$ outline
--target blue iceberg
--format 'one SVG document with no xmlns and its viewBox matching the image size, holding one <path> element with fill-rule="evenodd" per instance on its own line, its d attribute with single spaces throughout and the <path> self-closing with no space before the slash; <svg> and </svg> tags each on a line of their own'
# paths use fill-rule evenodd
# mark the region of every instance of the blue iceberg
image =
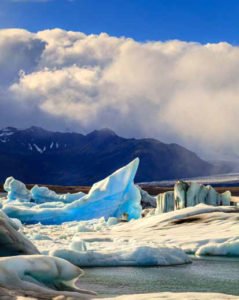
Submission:
<svg viewBox="0 0 239 300">
<path fill-rule="evenodd" d="M 37 185 L 35 185 L 31 190 L 32 199 L 37 203 L 54 202 L 58 202 L 58 201 L 66 203 L 70 203 L 76 200 L 78 200 L 82 197 L 86 195 L 84 194 L 86 193 L 80 192 L 72 194 L 69 193 L 65 194 L 58 194 L 51 190 L 50 190 L 46 187 L 40 187 Z"/>
<path fill-rule="evenodd" d="M 20 206 L 9 203 L 5 204 L 2 209 L 10 217 L 19 219 L 26 224 L 32 224 L 40 222 L 47 225 L 54 224 L 60 224 L 64 222 L 78 220 L 88 220 L 96 218 L 105 217 L 106 220 L 110 217 L 121 217 L 124 213 L 128 214 L 128 220 L 133 219 L 137 219 L 141 217 L 142 208 L 140 204 L 141 198 L 140 191 L 134 184 L 134 178 L 138 168 L 139 163 L 139 159 L 137 158 L 127 165 L 118 170 L 106 178 L 94 184 L 87 195 L 79 195 L 78 199 L 60 206 L 48 205 L 43 206 L 41 205 L 37 205 L 30 207 L 22 202 Z M 39 195 L 39 189 L 35 188 L 32 193 L 38 200 L 42 197 L 42 191 Z M 44 193 L 48 194 L 48 190 L 44 190 Z M 59 198 L 54 200 L 62 201 Z M 12 193 L 11 189 L 9 189 L 9 193 Z M 36 191 L 38 192 L 38 196 L 36 197 Z"/>
<path fill-rule="evenodd" d="M 7 193 L 8 191 L 8 201 L 16 201 L 16 200 L 20 202 L 29 202 L 31 199 L 31 195 L 30 191 L 26 188 L 25 184 L 17 180 L 12 177 L 8 177 L 5 182 L 4 185 L 4 189 Z"/>
</svg>

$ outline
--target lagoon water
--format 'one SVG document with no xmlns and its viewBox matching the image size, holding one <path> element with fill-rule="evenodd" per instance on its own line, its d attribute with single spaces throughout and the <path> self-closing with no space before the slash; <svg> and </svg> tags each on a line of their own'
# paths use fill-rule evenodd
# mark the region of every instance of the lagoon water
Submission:
<svg viewBox="0 0 239 300">
<path fill-rule="evenodd" d="M 108 296 L 127 294 L 162 292 L 216 292 L 230 294 L 239 296 L 239 259 L 235 258 L 228 258 L 212 257 L 209 259 L 198 259 L 192 258 L 193 262 L 192 264 L 170 267 L 166 267 L 134 268 L 130 267 L 108 268 L 98 268 L 86 269 L 84 275 L 80 280 L 80 286 L 90 288 L 96 291 L 101 295 Z"/>
</svg>

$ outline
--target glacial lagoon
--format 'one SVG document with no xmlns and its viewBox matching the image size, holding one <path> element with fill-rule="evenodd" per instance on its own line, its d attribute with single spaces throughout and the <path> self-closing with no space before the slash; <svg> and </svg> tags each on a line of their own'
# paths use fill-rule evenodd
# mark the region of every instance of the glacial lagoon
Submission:
<svg viewBox="0 0 239 300">
<path fill-rule="evenodd" d="M 93 289 L 106 297 L 127 294 L 149 293 L 164 292 L 201 292 L 222 293 L 239 296 L 239 258 L 223 258 L 219 257 L 201 258 L 196 258 L 191 255 L 192 264 L 169 267 L 151 267 L 147 268 L 135 267 L 103 268 L 92 268 L 84 269 L 85 273 L 80 279 L 80 287 L 89 288 Z"/>
</svg>

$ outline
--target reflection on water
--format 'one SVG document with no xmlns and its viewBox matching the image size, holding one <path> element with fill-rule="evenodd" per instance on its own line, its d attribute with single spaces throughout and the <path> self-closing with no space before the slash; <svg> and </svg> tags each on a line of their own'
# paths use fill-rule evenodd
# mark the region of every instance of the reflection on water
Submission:
<svg viewBox="0 0 239 300">
<path fill-rule="evenodd" d="M 85 286 L 89 283 L 94 283 L 94 289 L 100 293 L 117 295 L 124 294 L 141 293 L 164 292 L 218 292 L 236 295 L 239 295 L 239 259 L 223 259 L 214 257 L 210 259 L 194 259 L 192 264 L 170 267 L 135 268 L 130 267 L 108 268 L 94 268 L 85 270 L 85 274 L 80 281 Z"/>
</svg>

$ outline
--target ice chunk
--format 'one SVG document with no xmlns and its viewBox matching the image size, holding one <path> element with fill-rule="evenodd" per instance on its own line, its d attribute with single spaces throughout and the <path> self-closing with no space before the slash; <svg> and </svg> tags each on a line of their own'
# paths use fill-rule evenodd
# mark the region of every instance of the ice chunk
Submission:
<svg viewBox="0 0 239 300">
<path fill-rule="evenodd" d="M 224 206 L 230 206 L 231 196 L 231 192 L 229 191 L 227 191 L 221 194 L 221 204 Z"/>
<path fill-rule="evenodd" d="M 156 211 L 155 212 L 156 214 L 165 213 L 170 211 L 174 211 L 175 208 L 174 193 L 173 191 L 169 191 L 158 195 L 156 199 L 157 205 Z"/>
<path fill-rule="evenodd" d="M 174 187 L 174 192 L 175 209 L 182 209 L 188 207 L 194 206 L 201 203 L 209 205 L 218 206 L 222 205 L 226 206 L 230 206 L 231 197 L 231 193 L 228 191 L 222 194 L 217 193 L 213 187 L 209 186 L 204 186 L 196 182 L 192 182 L 190 183 L 181 181 L 177 181 Z M 157 206 L 156 213 L 167 212 L 172 209 L 167 208 L 168 202 L 169 200 L 166 199 L 167 194 L 159 194 L 157 197 Z M 173 207 L 173 203 L 170 199 L 170 207 Z M 171 198 L 171 193 L 170 196 Z"/>
<path fill-rule="evenodd" d="M 117 224 L 121 222 L 121 219 L 119 218 L 114 217 L 110 217 L 107 222 L 108 227 L 109 226 L 112 226 Z"/>
<path fill-rule="evenodd" d="M 42 208 L 35 206 L 32 208 L 20 206 L 20 207 L 7 204 L 3 206 L 3 210 L 11 217 L 20 219 L 24 223 L 28 224 L 41 222 L 43 224 L 60 224 L 64 222 L 76 220 L 87 220 L 95 218 L 99 218 L 103 216 L 107 219 L 110 217 L 121 217 L 123 213 L 127 213 L 129 216 L 128 220 L 140 218 L 142 209 L 140 204 L 141 198 L 139 189 L 134 184 L 134 179 L 139 163 L 139 159 L 137 158 L 124 167 L 118 170 L 103 180 L 93 185 L 89 193 L 78 200 L 76 200 L 71 203 L 67 203 L 62 207 L 46 208 Z"/>
<path fill-rule="evenodd" d="M 70 249 L 77 251 L 87 251 L 87 247 L 85 242 L 78 237 L 76 237 L 78 236 L 74 237 L 72 243 L 70 245 Z"/>
<path fill-rule="evenodd" d="M 207 195 L 208 191 L 204 186 L 196 182 L 191 182 L 193 183 L 190 183 L 189 187 L 186 193 L 186 207 L 194 206 L 200 203 L 205 203 L 205 199 Z"/>
<path fill-rule="evenodd" d="M 17 230 L 23 229 L 23 226 L 20 220 L 15 218 L 13 218 L 9 219 L 13 222 L 14 222 L 15 226 L 14 228 Z"/>
<path fill-rule="evenodd" d="M 87 221 L 80 221 L 76 227 L 76 232 L 89 232 L 102 231 L 108 229 L 112 226 L 117 224 L 121 222 L 121 218 L 111 217 L 106 222 L 104 217 L 103 217 L 99 219 L 95 219 Z"/>
<path fill-rule="evenodd" d="M 32 238 L 34 240 L 51 240 L 51 238 L 47 235 L 39 234 L 35 234 L 37 235 L 33 235 Z"/>
<path fill-rule="evenodd" d="M 175 185 L 174 188 L 175 206 L 176 209 L 181 209 L 186 207 L 186 193 L 188 188 L 188 184 L 187 183 L 182 181 L 178 181 Z"/>
<path fill-rule="evenodd" d="M 51 190 L 50 190 L 46 187 L 40 187 L 37 185 L 35 185 L 32 189 L 31 191 L 32 197 L 35 201 L 37 203 L 54 202 L 58 202 L 58 201 L 66 203 L 74 202 L 72 201 L 78 200 L 84 196 L 85 196 L 85 193 L 81 192 L 76 193 L 72 194 L 69 193 L 65 194 L 58 194 Z"/>
<path fill-rule="evenodd" d="M 9 219 L 1 216 L 0 219 L 0 256 L 7 256 L 23 254 L 37 254 L 39 253 L 37 249 L 30 241 L 26 239 L 24 235 L 17 231 L 16 232 L 16 228 L 11 225 L 17 226 L 16 225 L 12 220 L 8 221 L 10 220 Z"/>
<path fill-rule="evenodd" d="M 141 198 L 141 202 L 142 208 L 154 207 L 155 209 L 156 205 L 156 198 L 148 194 L 147 191 L 143 190 L 140 186 L 137 185 L 138 189 L 140 190 Z"/>
<path fill-rule="evenodd" d="M 88 226 L 82 222 L 80 222 L 80 223 L 77 227 L 77 231 L 80 232 L 93 232 L 94 230 L 94 229 Z"/>
<path fill-rule="evenodd" d="M 20 256 L 0 258 L 0 281 L 2 285 L 16 289 L 36 291 L 52 295 L 77 296 L 81 299 L 87 299 L 85 298 L 81 298 L 82 294 L 95 295 L 95 293 L 78 289 L 75 285 L 75 281 L 83 272 L 82 270 L 63 259 L 41 255 L 33 255 L 31 256 Z"/>
<path fill-rule="evenodd" d="M 221 243 L 215 242 L 207 243 L 206 245 L 202 245 L 196 252 L 196 255 L 209 255 L 228 256 L 239 256 L 239 239 L 238 237 L 236 238 L 230 239 L 226 241 Z"/>
<path fill-rule="evenodd" d="M 208 189 L 208 192 L 207 197 L 205 201 L 206 204 L 210 205 L 217 206 L 219 201 L 218 200 L 218 194 L 214 188 L 212 186 L 208 185 L 206 188 Z"/>
<path fill-rule="evenodd" d="M 119 266 L 158 266 L 175 265 L 187 263 L 191 262 L 186 254 L 181 249 L 177 248 L 160 247 L 140 245 L 135 245 L 122 249 L 117 249 L 109 251 L 75 251 L 67 249 L 59 249 L 51 251 L 50 254 L 51 255 L 63 258 L 67 260 L 75 265 L 83 267 L 96 267 Z"/>
<path fill-rule="evenodd" d="M 23 202 L 29 202 L 31 198 L 31 194 L 29 190 L 28 191 L 25 185 L 25 184 L 17 180 L 12 177 L 8 177 L 5 182 L 4 185 L 4 189 L 7 193 L 8 191 L 8 200 L 11 201 L 17 200 Z"/>
</svg>

